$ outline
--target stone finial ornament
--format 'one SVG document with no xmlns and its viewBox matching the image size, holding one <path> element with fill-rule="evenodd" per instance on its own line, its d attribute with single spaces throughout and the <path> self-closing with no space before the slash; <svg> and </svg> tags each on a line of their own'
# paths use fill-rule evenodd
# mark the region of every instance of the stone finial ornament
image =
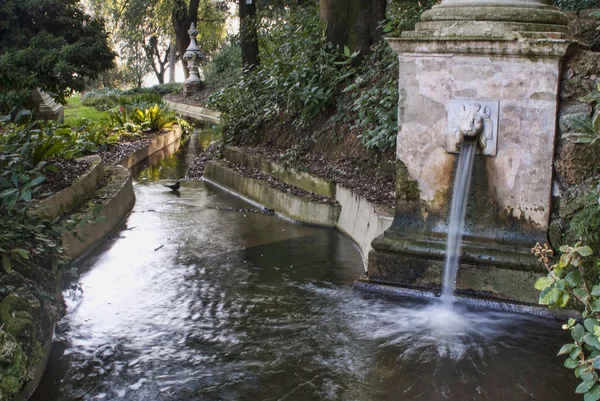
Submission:
<svg viewBox="0 0 600 401">
<path fill-rule="evenodd" d="M 453 122 L 454 134 L 457 138 L 458 141 L 462 141 L 462 137 L 472 138 L 477 137 L 478 146 L 482 149 L 486 148 L 487 141 L 493 139 L 493 122 L 491 118 L 491 111 L 489 107 L 483 107 L 477 103 L 472 103 L 470 104 L 462 104 L 458 111 L 457 117 Z"/>
<path fill-rule="evenodd" d="M 200 78 L 198 69 L 201 61 L 204 61 L 204 56 L 197 44 L 196 39 L 198 32 L 193 22 L 188 32 L 190 39 L 190 44 L 186 50 L 182 58 L 188 63 L 189 75 L 184 84 L 184 94 L 188 95 L 196 92 L 200 90 L 202 86 L 202 82 Z"/>
</svg>

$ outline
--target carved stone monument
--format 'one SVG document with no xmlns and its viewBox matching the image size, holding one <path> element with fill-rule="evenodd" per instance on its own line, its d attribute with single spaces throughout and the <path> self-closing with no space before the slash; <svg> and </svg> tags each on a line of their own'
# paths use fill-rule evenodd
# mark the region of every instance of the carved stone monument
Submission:
<svg viewBox="0 0 600 401">
<path fill-rule="evenodd" d="M 183 60 L 188 64 L 189 76 L 184 83 L 184 94 L 188 96 L 201 90 L 203 86 L 203 82 L 200 78 L 198 69 L 200 64 L 204 59 L 204 55 L 201 51 L 196 42 L 196 39 L 198 32 L 193 22 L 188 32 L 190 39 L 190 44 L 183 56 Z"/>
<path fill-rule="evenodd" d="M 37 120 L 62 120 L 64 117 L 64 108 L 62 105 L 58 104 L 46 93 L 38 89 L 34 89 L 32 92 L 32 100 L 36 107 L 34 111 L 34 118 Z"/>
<path fill-rule="evenodd" d="M 537 294 L 533 287 L 536 278 L 544 272 L 529 250 L 537 241 L 545 243 L 549 221 L 559 82 L 562 60 L 570 45 L 567 18 L 545 0 L 443 0 L 441 4 L 424 13 L 414 32 L 404 32 L 402 37 L 389 39 L 389 44 L 399 53 L 399 123 L 397 141 L 397 199 L 395 219 L 391 228 L 374 241 L 364 282 L 437 291 L 440 287 L 454 171 L 461 131 L 479 136 L 479 147 L 474 166 L 457 287 L 459 293 L 526 303 L 535 303 Z"/>
</svg>

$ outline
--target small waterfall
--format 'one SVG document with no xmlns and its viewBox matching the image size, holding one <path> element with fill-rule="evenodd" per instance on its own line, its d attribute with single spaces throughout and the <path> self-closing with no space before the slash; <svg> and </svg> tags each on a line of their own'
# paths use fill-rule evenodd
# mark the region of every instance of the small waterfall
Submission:
<svg viewBox="0 0 600 401">
<path fill-rule="evenodd" d="M 446 303 L 450 303 L 455 289 L 460 256 L 461 242 L 471 178 L 476 145 L 475 141 L 464 140 L 462 145 L 456 170 L 452 197 L 450 219 L 448 233 L 444 271 L 444 278 L 442 284 L 442 300 Z"/>
</svg>

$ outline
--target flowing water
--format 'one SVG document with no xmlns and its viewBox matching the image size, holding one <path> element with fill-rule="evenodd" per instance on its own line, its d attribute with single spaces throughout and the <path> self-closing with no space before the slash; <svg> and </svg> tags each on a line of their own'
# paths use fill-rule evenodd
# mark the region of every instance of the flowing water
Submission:
<svg viewBox="0 0 600 401">
<path fill-rule="evenodd" d="M 452 302 L 452 298 L 455 288 L 460 257 L 461 242 L 466 210 L 467 202 L 470 186 L 476 143 L 475 141 L 469 141 L 465 140 L 461 148 L 456 169 L 452 196 L 450 217 L 446 249 L 446 254 L 442 287 L 442 301 L 447 304 Z"/>
<path fill-rule="evenodd" d="M 113 400 L 146 401 L 230 400 L 235 401 L 276 400 L 410 401 L 482 400 L 501 401 L 562 401 L 581 400 L 573 391 L 577 383 L 556 353 L 569 336 L 561 331 L 559 322 L 462 307 L 440 308 L 439 303 L 415 299 L 391 300 L 352 291 L 351 284 L 364 270 L 356 246 L 339 232 L 296 224 L 272 216 L 224 209 L 252 207 L 240 200 L 203 182 L 183 182 L 179 196 L 170 192 L 157 181 L 182 172 L 178 165 L 191 150 L 185 149 L 140 172 L 135 184 L 137 201 L 133 212 L 120 230 L 78 265 L 82 277 L 64 293 L 68 312 L 58 325 L 50 365 L 33 401 Z"/>
</svg>

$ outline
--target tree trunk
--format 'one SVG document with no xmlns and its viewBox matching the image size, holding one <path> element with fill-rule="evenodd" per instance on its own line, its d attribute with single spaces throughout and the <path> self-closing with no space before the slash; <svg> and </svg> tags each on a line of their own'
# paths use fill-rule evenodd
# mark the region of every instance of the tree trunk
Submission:
<svg viewBox="0 0 600 401">
<path fill-rule="evenodd" d="M 197 23 L 198 10 L 199 6 L 199 0 L 190 0 L 189 7 L 186 7 L 185 0 L 174 0 L 172 15 L 172 22 L 175 32 L 178 55 L 178 60 L 182 57 L 190 43 L 190 39 L 188 33 L 188 31 L 192 22 Z M 186 80 L 189 76 L 189 71 L 185 62 L 182 63 Z"/>
<path fill-rule="evenodd" d="M 175 77 L 176 73 L 175 68 L 176 70 L 176 63 L 177 51 L 176 44 L 172 42 L 169 47 L 169 81 L 170 83 L 174 83 L 176 78 Z"/>
<path fill-rule="evenodd" d="M 386 0 L 320 0 L 320 16 L 322 21 L 326 22 L 327 26 L 327 39 L 336 45 L 342 50 L 344 46 L 348 46 L 352 52 L 356 51 L 360 51 L 363 55 L 368 53 L 371 46 L 379 40 L 383 33 L 378 27 L 378 23 L 385 19 Z"/>
<path fill-rule="evenodd" d="M 242 59 L 243 67 L 251 69 L 259 65 L 259 58 L 258 39 L 255 15 L 256 15 L 256 9 L 255 0 L 239 0 L 240 31 L 242 39 L 241 41 Z"/>
</svg>

